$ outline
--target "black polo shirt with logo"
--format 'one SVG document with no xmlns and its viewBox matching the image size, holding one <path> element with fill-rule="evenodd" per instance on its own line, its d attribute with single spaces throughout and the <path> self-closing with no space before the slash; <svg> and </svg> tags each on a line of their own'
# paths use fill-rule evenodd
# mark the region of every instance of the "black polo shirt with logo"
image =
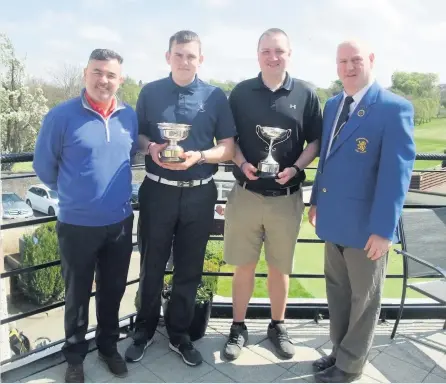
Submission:
<svg viewBox="0 0 446 384">
<path fill-rule="evenodd" d="M 273 92 L 263 83 L 261 73 L 257 77 L 243 81 L 236 86 L 231 93 L 229 99 L 238 135 L 237 140 L 243 154 L 247 161 L 257 167 L 259 162 L 268 156 L 267 144 L 258 137 L 256 130 L 256 125 L 278 127 L 291 130 L 291 134 L 288 139 L 274 146 L 273 157 L 280 165 L 280 171 L 294 164 L 303 151 L 305 142 L 310 143 L 321 138 L 322 132 L 322 115 L 319 100 L 315 91 L 304 81 L 292 78 L 287 73 L 283 85 L 277 90 Z M 235 166 L 233 173 L 235 178 L 241 182 L 245 182 L 248 189 L 259 191 L 266 190 L 275 190 L 298 185 L 305 180 L 305 171 L 300 172 L 285 185 L 279 184 L 273 179 L 248 180 L 240 169 Z"/>
<path fill-rule="evenodd" d="M 143 134 L 156 143 L 164 143 L 157 124 L 163 122 L 187 124 L 192 126 L 188 137 L 178 143 L 186 151 L 205 151 L 215 146 L 214 139 L 218 141 L 236 136 L 236 132 L 231 110 L 226 96 L 222 90 L 203 81 L 196 77 L 192 83 L 186 86 L 180 86 L 174 83 L 171 73 L 168 77 L 146 84 L 142 89 L 138 98 L 136 109 L 139 126 L 139 134 Z M 151 156 L 145 155 L 145 162 L 146 171 L 169 180 L 182 181 L 198 180 L 207 178 L 217 172 L 218 164 L 205 163 L 200 165 L 196 164 L 186 170 L 171 170 L 163 168 L 154 163 Z"/>
</svg>

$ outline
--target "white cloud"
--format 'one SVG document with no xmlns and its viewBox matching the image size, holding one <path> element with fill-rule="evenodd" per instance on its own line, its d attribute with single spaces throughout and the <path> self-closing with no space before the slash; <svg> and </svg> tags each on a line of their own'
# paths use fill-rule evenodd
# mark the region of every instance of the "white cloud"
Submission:
<svg viewBox="0 0 446 384">
<path fill-rule="evenodd" d="M 84 26 L 80 28 L 78 32 L 79 36 L 85 39 L 104 42 L 119 43 L 123 40 L 122 39 L 119 33 L 109 28 L 104 26 L 94 25 L 90 25 L 88 26 Z"/>
<path fill-rule="evenodd" d="M 233 4 L 233 0 L 196 0 L 196 3 L 198 3 L 198 5 L 204 6 L 208 8 L 214 9 L 223 8 L 227 7 Z"/>
<path fill-rule="evenodd" d="M 37 28 L 42 29 L 48 31 L 57 29 L 61 27 L 67 28 L 74 24 L 76 20 L 75 14 L 71 12 L 62 12 L 51 10 L 46 10 L 37 18 L 37 22 L 36 24 Z"/>
</svg>

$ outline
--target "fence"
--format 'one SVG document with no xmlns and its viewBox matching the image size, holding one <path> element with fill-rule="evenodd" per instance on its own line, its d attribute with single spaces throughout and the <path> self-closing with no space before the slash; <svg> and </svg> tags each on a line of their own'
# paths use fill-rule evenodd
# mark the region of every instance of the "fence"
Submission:
<svg viewBox="0 0 446 384">
<path fill-rule="evenodd" d="M 316 320 L 328 314 L 327 302 L 314 301 L 303 303 L 290 303 L 287 307 L 287 316 L 291 318 L 310 318 Z M 442 309 L 439 305 L 421 304 L 410 304 L 405 307 L 404 318 L 436 318 Z M 1 319 L 1 325 L 9 323 L 64 306 L 66 301 L 62 300 L 36 309 Z M 49 262 L 24 268 L 17 269 L 1 273 L 0 278 L 5 279 L 46 268 L 60 265 L 60 259 Z M 22 227 L 54 221 L 57 217 L 42 217 L 34 219 L 18 222 L 5 223 L 0 226 L 2 231 L 14 228 Z M 212 309 L 212 317 L 232 317 L 232 303 L 213 302 Z M 258 303 L 249 303 L 247 317 L 262 317 L 269 316 L 270 307 L 266 304 Z M 0 163 L 30 162 L 34 158 L 32 153 L 2 155 Z M 395 318 L 400 304 L 382 304 L 381 319 Z M 10 358 L 0 363 L 3 365 L 62 343 L 63 339 L 33 350 L 28 353 Z M 424 154 L 417 154 L 417 160 L 446 160 L 446 154 Z M 323 279 L 324 275 L 320 273 L 310 274 L 306 273 L 290 274 L 291 279 L 300 278 Z M 232 276 L 233 272 L 203 272 L 203 276 Z M 129 327 L 133 328 L 134 320 L 136 313 L 131 313 L 120 319 L 121 321 L 128 321 Z M 299 238 L 297 243 L 323 243 L 323 240 Z M 24 175 L 10 175 L 1 179 L 35 177 L 34 173 Z M 210 240 L 222 241 L 224 237 L 221 232 L 211 236 Z M 389 274 L 385 277 L 391 279 L 403 279 L 403 274 Z M 422 205 L 421 208 L 433 208 L 442 207 L 446 205 Z M 127 286 L 138 283 L 140 278 L 127 281 Z M 256 273 L 256 277 L 267 278 L 267 273 Z M 420 205 L 405 205 L 405 208 L 420 208 Z M 221 165 L 227 170 L 232 166 L 226 163 Z M 218 200 L 216 204 L 224 204 L 226 200 Z M 132 204 L 135 211 L 139 209 L 138 204 Z M 422 170 L 416 170 L 413 172 L 430 172 Z M 222 228 L 215 224 L 214 228 Z M 166 274 L 173 273 L 166 270 Z M 444 169 L 438 172 L 445 172 Z M 91 297 L 96 293 L 92 292 Z M 133 245 L 137 245 L 136 241 Z"/>
</svg>

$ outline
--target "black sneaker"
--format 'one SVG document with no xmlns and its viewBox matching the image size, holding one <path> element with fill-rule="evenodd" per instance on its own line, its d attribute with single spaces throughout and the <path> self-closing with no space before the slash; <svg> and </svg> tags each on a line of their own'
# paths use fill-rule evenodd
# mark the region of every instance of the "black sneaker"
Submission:
<svg viewBox="0 0 446 384">
<path fill-rule="evenodd" d="M 201 364 L 203 360 L 201 355 L 199 351 L 195 349 L 194 345 L 189 341 L 175 345 L 170 342 L 168 347 L 175 352 L 182 356 L 184 362 L 188 365 L 192 366 L 196 366 Z"/>
<path fill-rule="evenodd" d="M 144 356 L 145 351 L 153 342 L 153 338 L 144 343 L 143 343 L 135 341 L 128 347 L 125 353 L 125 357 L 126 361 L 131 362 L 137 362 L 141 360 Z"/>
<path fill-rule="evenodd" d="M 273 327 L 268 326 L 267 334 L 269 338 L 275 347 L 277 354 L 284 358 L 288 359 L 293 357 L 295 353 L 295 348 L 288 335 L 286 328 L 284 324 L 278 324 Z"/>
<path fill-rule="evenodd" d="M 83 364 L 68 364 L 68 366 L 65 375 L 65 382 L 68 383 L 84 383 L 84 375 Z"/>
<path fill-rule="evenodd" d="M 224 357 L 229 360 L 233 360 L 237 359 L 240 355 L 243 347 L 247 345 L 248 341 L 248 332 L 247 328 L 242 325 L 236 325 L 232 324 L 228 340 L 225 345 L 223 353 Z"/>
<path fill-rule="evenodd" d="M 110 356 L 106 356 L 102 354 L 99 351 L 98 355 L 101 360 L 104 361 L 108 368 L 112 374 L 118 377 L 123 377 L 127 376 L 128 372 L 128 370 L 125 362 L 121 355 L 117 352 L 114 353 Z"/>
</svg>

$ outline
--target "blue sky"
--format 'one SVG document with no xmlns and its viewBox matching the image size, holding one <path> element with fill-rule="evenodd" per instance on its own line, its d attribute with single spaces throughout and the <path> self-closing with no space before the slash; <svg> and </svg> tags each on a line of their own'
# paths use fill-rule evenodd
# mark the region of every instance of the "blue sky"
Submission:
<svg viewBox="0 0 446 384">
<path fill-rule="evenodd" d="M 275 27 L 283 28 L 290 36 L 293 49 L 290 73 L 295 77 L 301 78 L 322 87 L 328 87 L 331 81 L 336 79 L 335 57 L 336 45 L 343 40 L 353 37 L 364 39 L 370 43 L 376 54 L 375 76 L 382 85 L 389 86 L 394 70 L 429 72 L 439 73 L 441 82 L 446 83 L 446 0 L 189 0 L 185 1 L 163 0 L 156 1 L 148 0 L 24 0 L 3 2 L 0 15 L 0 32 L 6 33 L 12 40 L 20 57 L 26 57 L 27 72 L 34 76 L 49 79 L 51 71 L 56 71 L 66 64 L 84 67 L 92 49 L 101 47 L 114 49 L 124 56 L 124 72 L 134 78 L 146 82 L 168 75 L 169 70 L 164 58 L 170 35 L 181 29 L 195 30 L 202 39 L 205 60 L 199 74 L 204 79 L 232 80 L 236 81 L 258 75 L 258 66 L 256 54 L 257 39 L 266 28 Z"/>
</svg>

